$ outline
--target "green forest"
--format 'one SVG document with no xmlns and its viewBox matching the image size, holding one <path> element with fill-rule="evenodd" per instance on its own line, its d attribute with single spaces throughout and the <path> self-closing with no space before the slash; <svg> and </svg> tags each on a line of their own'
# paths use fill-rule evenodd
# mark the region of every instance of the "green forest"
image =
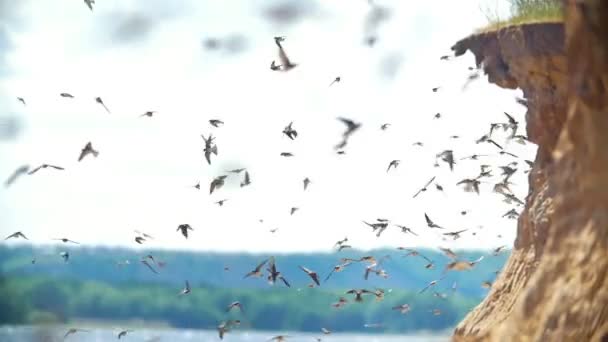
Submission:
<svg viewBox="0 0 608 342">
<path fill-rule="evenodd" d="M 268 255 L 177 252 L 164 250 L 139 252 L 127 249 L 34 247 L 0 247 L 0 324 L 27 324 L 64 323 L 79 319 L 120 321 L 139 320 L 158 322 L 179 328 L 214 329 L 222 320 L 241 319 L 244 329 L 269 330 L 317 331 L 323 326 L 335 331 L 366 331 L 365 324 L 381 323 L 387 332 L 437 331 L 451 328 L 484 297 L 487 290 L 480 285 L 485 281 L 492 281 L 506 260 L 507 254 L 494 256 L 490 253 L 456 251 L 462 260 L 473 260 L 484 254 L 485 258 L 473 270 L 444 273 L 445 264 L 450 260 L 438 251 L 424 250 L 419 251 L 437 265 L 427 270 L 425 259 L 413 256 L 403 257 L 404 252 L 395 250 L 353 251 L 345 253 L 275 255 L 277 266 L 292 285 L 290 289 L 281 284 L 269 285 L 265 279 L 242 278 Z M 322 280 L 341 257 L 359 257 L 364 255 L 389 256 L 382 265 L 389 275 L 387 279 L 373 275 L 367 280 L 363 279 L 364 265 L 353 265 L 334 275 L 319 287 L 309 289 L 310 280 L 296 265 L 303 265 L 318 272 Z M 376 301 L 373 295 L 365 296 L 363 303 L 354 303 L 353 296 L 344 294 L 349 288 L 383 289 L 386 295 L 382 301 Z M 155 262 L 163 265 L 156 275 L 138 260 L 145 255 L 153 255 Z M 391 307 L 408 303 L 412 310 L 404 315 Z M 244 309 L 226 312 L 227 305 L 240 300 Z M 340 309 L 331 306 L 343 295 L 350 302 Z M 191 285 L 191 294 L 179 295 L 187 279 Z M 436 285 L 423 293 L 418 292 L 434 279 L 441 279 Z M 71 255 L 67 262 L 58 254 L 66 251 Z"/>
</svg>

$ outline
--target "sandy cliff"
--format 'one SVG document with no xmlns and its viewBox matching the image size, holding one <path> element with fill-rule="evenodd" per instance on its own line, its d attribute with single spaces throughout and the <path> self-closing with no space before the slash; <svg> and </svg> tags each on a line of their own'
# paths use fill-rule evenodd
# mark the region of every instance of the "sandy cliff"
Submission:
<svg viewBox="0 0 608 342">
<path fill-rule="evenodd" d="M 513 253 L 486 299 L 465 318 L 455 330 L 454 341 L 608 341 L 608 0 L 573 1 L 566 2 L 566 23 L 527 24 L 471 36 L 457 43 L 453 48 L 457 55 L 472 51 L 488 76 L 489 81 L 505 88 L 521 88 L 527 101 L 528 110 L 526 116 L 528 138 L 540 147 L 529 178 L 530 186 L 525 208 L 518 221 L 517 236 Z"/>
</svg>

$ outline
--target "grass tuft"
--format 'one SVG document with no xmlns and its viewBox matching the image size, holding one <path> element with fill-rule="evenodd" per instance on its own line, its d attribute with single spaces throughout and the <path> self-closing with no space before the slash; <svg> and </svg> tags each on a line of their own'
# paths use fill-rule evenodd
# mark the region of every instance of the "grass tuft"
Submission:
<svg viewBox="0 0 608 342">
<path fill-rule="evenodd" d="M 489 23 L 486 27 L 480 29 L 478 32 L 486 32 L 495 30 L 509 26 L 531 23 L 548 22 L 563 22 L 563 6 L 561 0 L 508 0 L 511 6 L 511 14 L 509 18 L 504 19 L 500 17 L 497 10 L 488 7 L 484 8 L 480 8 L 486 17 Z"/>
</svg>

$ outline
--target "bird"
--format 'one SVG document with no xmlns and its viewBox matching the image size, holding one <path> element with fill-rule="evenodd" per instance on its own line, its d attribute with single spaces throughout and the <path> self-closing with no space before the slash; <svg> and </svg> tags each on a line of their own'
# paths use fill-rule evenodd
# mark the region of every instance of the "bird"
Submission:
<svg viewBox="0 0 608 342">
<path fill-rule="evenodd" d="M 293 123 L 293 121 L 286 126 L 282 132 L 284 134 L 290 139 L 293 140 L 297 137 L 298 134 L 296 130 L 292 127 Z"/>
<path fill-rule="evenodd" d="M 60 93 L 60 97 L 73 99 L 75 97 L 72 94 L 63 92 L 64 93 Z"/>
<path fill-rule="evenodd" d="M 497 256 L 507 247 L 504 245 L 502 246 L 500 246 L 494 249 L 492 254 L 494 255 L 492 256 Z"/>
<path fill-rule="evenodd" d="M 26 106 L 26 102 L 24 98 L 21 97 L 17 97 L 17 100 L 23 104 L 25 106 Z"/>
<path fill-rule="evenodd" d="M 506 151 L 499 151 L 499 154 L 502 155 L 507 155 L 514 158 L 519 158 L 518 156 L 510 152 Z"/>
<path fill-rule="evenodd" d="M 465 229 L 463 230 L 452 232 L 443 233 L 444 236 L 449 236 L 453 238 L 453 240 L 456 240 L 460 238 L 461 237 L 460 234 L 462 234 L 464 232 L 468 231 L 468 229 Z"/>
<path fill-rule="evenodd" d="M 269 341 L 283 342 L 287 340 L 290 336 L 288 335 L 277 335 L 268 340 Z"/>
<path fill-rule="evenodd" d="M 436 178 L 436 176 L 433 176 L 424 186 L 424 187 L 419 190 L 418 191 L 413 197 L 414 198 L 415 198 L 422 192 L 428 191 L 427 190 L 428 186 L 430 186 Z"/>
<path fill-rule="evenodd" d="M 518 170 L 509 166 L 500 166 L 500 168 L 502 171 L 502 176 L 505 176 L 504 179 L 505 182 L 508 181 L 511 176 Z"/>
<path fill-rule="evenodd" d="M 292 63 L 286 54 L 284 49 L 282 45 L 281 44 L 285 39 L 285 37 L 274 37 L 275 41 L 275 44 L 278 46 L 279 50 L 278 55 L 279 53 L 279 57 L 281 68 L 280 70 L 286 72 L 296 67 L 298 65 L 293 63 Z"/>
<path fill-rule="evenodd" d="M 300 209 L 297 207 L 292 207 L 290 210 L 290 215 L 292 215 L 298 210 Z"/>
<path fill-rule="evenodd" d="M 121 338 L 126 336 L 128 332 L 133 332 L 133 330 L 124 330 L 120 332 L 119 333 L 117 337 L 118 339 L 122 339 Z"/>
<path fill-rule="evenodd" d="M 238 307 L 238 309 L 242 312 L 243 312 L 243 308 L 242 304 L 238 301 L 235 301 L 228 305 L 226 312 L 230 312 L 233 308 Z"/>
<path fill-rule="evenodd" d="M 190 293 L 191 293 L 191 288 L 189 283 L 187 279 L 185 282 L 185 287 L 180 291 L 179 295 L 186 295 Z"/>
<path fill-rule="evenodd" d="M 217 128 L 222 125 L 224 125 L 224 122 L 222 120 L 216 119 L 210 119 L 209 122 L 212 126 Z"/>
<path fill-rule="evenodd" d="M 63 259 L 66 264 L 69 260 L 70 256 L 69 252 L 63 251 L 59 253 L 61 254 L 60 255 Z"/>
<path fill-rule="evenodd" d="M 474 261 L 461 261 L 455 260 L 447 264 L 445 268 L 445 271 L 452 270 L 461 271 L 468 270 L 472 269 L 475 265 L 484 259 L 482 255 L 481 257 Z"/>
<path fill-rule="evenodd" d="M 453 152 L 452 150 L 446 150 L 442 152 L 438 154 L 437 154 L 436 158 L 440 158 L 443 161 L 447 163 L 448 163 L 449 166 L 451 171 L 453 171 L 455 162 Z"/>
<path fill-rule="evenodd" d="M 98 150 L 94 149 L 91 142 L 88 142 L 83 149 L 82 149 L 78 159 L 78 162 L 81 162 L 86 156 L 90 154 L 94 156 L 94 157 L 98 157 L 99 153 Z"/>
<path fill-rule="evenodd" d="M 299 266 L 301 265 L 297 266 L 308 275 L 314 282 L 317 286 L 321 286 L 320 285 L 319 277 L 317 273 L 303 266 Z"/>
<path fill-rule="evenodd" d="M 445 248 L 439 247 L 440 250 L 447 256 L 452 259 L 457 259 L 457 255 L 450 249 L 449 248 Z"/>
<path fill-rule="evenodd" d="M 396 169 L 399 166 L 400 160 L 392 160 L 389 164 L 387 169 L 387 173 L 391 168 L 392 167 Z"/>
<path fill-rule="evenodd" d="M 192 230 L 193 232 L 193 228 L 188 224 L 181 224 L 177 227 L 176 231 L 181 231 L 181 233 L 187 240 L 188 236 L 188 230 Z"/>
<path fill-rule="evenodd" d="M 369 223 L 365 221 L 361 221 L 364 223 L 370 227 L 371 227 L 373 232 L 377 232 L 376 234 L 378 238 L 388 227 L 388 222 L 383 222 Z"/>
<path fill-rule="evenodd" d="M 70 328 L 65 334 L 63 339 L 65 340 L 68 336 L 79 332 L 91 332 L 88 330 L 76 328 Z"/>
<path fill-rule="evenodd" d="M 343 271 L 345 267 L 349 266 L 351 263 L 351 261 L 348 261 L 341 264 L 335 265 L 327 276 L 324 280 L 325 283 L 329 278 L 330 278 L 333 273 Z"/>
<path fill-rule="evenodd" d="M 441 279 L 434 280 L 428 283 L 428 285 L 422 289 L 422 290 L 418 292 L 420 294 L 424 292 L 429 288 L 433 286 L 434 286 L 445 277 L 445 275 L 440 278 Z"/>
<path fill-rule="evenodd" d="M 79 244 L 81 243 L 74 241 L 67 238 L 56 238 L 52 240 L 59 241 L 60 241 L 64 243 L 68 243 Z"/>
<path fill-rule="evenodd" d="M 457 185 L 463 185 L 464 187 L 464 191 L 467 192 L 474 192 L 478 194 L 479 196 L 480 192 L 479 188 L 480 182 L 478 179 L 464 179 L 455 184 Z"/>
<path fill-rule="evenodd" d="M 381 125 L 380 128 L 380 129 L 384 131 L 388 129 L 388 127 L 392 124 L 388 123 L 385 123 Z"/>
<path fill-rule="evenodd" d="M 510 194 L 503 194 L 504 198 L 503 201 L 506 203 L 510 204 L 515 203 L 519 205 L 524 205 L 524 202 L 518 198 L 514 195 L 509 193 Z"/>
<path fill-rule="evenodd" d="M 26 240 L 30 240 L 20 231 L 17 231 L 6 237 L 4 240 L 7 240 L 13 238 L 22 238 Z"/>
<path fill-rule="evenodd" d="M 516 219 L 519 215 L 519 214 L 515 209 L 511 209 L 502 216 L 503 218 L 506 217 L 509 219 Z"/>
<path fill-rule="evenodd" d="M 47 164 L 43 164 L 39 166 L 28 172 L 28 175 L 31 175 L 35 173 L 41 169 L 52 168 L 56 170 L 65 170 L 64 168 L 59 166 Z"/>
<path fill-rule="evenodd" d="M 492 144 L 501 150 L 503 150 L 503 147 L 499 144 L 489 137 L 489 135 L 485 135 L 480 138 L 481 139 L 476 140 L 476 142 L 477 144 L 485 142 L 488 143 Z"/>
<path fill-rule="evenodd" d="M 240 325 L 240 320 L 230 320 L 222 322 L 217 326 L 217 328 L 219 337 L 222 341 L 226 333 L 230 331 L 233 327 Z"/>
<path fill-rule="evenodd" d="M 145 242 L 146 240 L 144 237 L 138 236 L 136 237 L 134 238 L 136 239 L 134 239 L 136 243 L 141 244 L 143 244 L 144 240 Z"/>
<path fill-rule="evenodd" d="M 437 113 L 434 115 L 434 119 L 440 119 L 441 117 L 441 113 L 437 112 L 439 113 Z"/>
<path fill-rule="evenodd" d="M 244 178 L 242 182 L 240 183 L 240 187 L 244 187 L 250 185 L 251 183 L 250 179 L 250 175 L 248 171 L 245 171 Z"/>
<path fill-rule="evenodd" d="M 208 138 L 205 138 L 205 136 L 201 134 L 201 136 L 205 142 L 205 146 L 203 150 L 206 159 L 209 165 L 211 165 L 211 159 L 210 161 L 211 154 L 215 154 L 217 157 L 218 153 L 218 149 L 217 146 L 214 142 L 214 138 L 211 133 Z"/>
<path fill-rule="evenodd" d="M 406 304 L 402 304 L 397 306 L 392 307 L 392 310 L 396 310 L 400 311 L 401 314 L 406 314 L 411 310 L 410 305 Z"/>
<path fill-rule="evenodd" d="M 331 331 L 323 327 L 322 326 L 321 331 L 324 335 L 330 335 L 331 333 Z"/>
<path fill-rule="evenodd" d="M 336 78 L 328 85 L 331 86 L 335 83 L 339 83 L 341 81 L 341 77 L 339 75 L 338 77 L 334 77 Z"/>
<path fill-rule="evenodd" d="M 269 284 L 273 285 L 275 284 L 277 279 L 280 279 L 287 287 L 291 287 L 289 283 L 285 277 L 277 270 L 275 259 L 274 257 L 270 257 L 268 261 L 268 266 L 267 270 L 269 274 L 267 278 Z"/>
<path fill-rule="evenodd" d="M 418 236 L 412 229 L 402 225 L 394 225 L 399 228 L 400 228 L 403 233 L 408 233 L 412 234 L 416 236 Z"/>
<path fill-rule="evenodd" d="M 344 132 L 342 136 L 342 141 L 334 147 L 337 150 L 343 149 L 347 144 L 348 140 L 352 134 L 358 130 L 361 126 L 361 124 L 357 123 L 350 119 L 342 117 L 338 117 L 337 119 L 342 122 L 346 126 L 346 130 Z"/>
<path fill-rule="evenodd" d="M 429 228 L 431 228 L 446 229 L 434 223 L 426 213 L 424 214 L 426 222 Z"/>
<path fill-rule="evenodd" d="M 440 57 L 440 60 L 444 60 L 446 61 L 451 59 L 453 57 L 448 55 L 444 55 Z"/>
<path fill-rule="evenodd" d="M 432 88 L 432 90 L 433 92 L 437 92 L 441 87 L 436 87 Z"/>
<path fill-rule="evenodd" d="M 139 261 L 143 264 L 154 273 L 157 274 L 158 274 L 158 270 L 157 272 L 156 270 L 147 260 L 143 259 Z"/>
<path fill-rule="evenodd" d="M 95 0 L 84 0 L 85 4 L 88 6 L 91 11 L 93 11 L 93 5 L 95 4 Z"/>
<path fill-rule="evenodd" d="M 194 188 L 198 190 L 200 190 L 200 182 L 197 182 L 196 184 L 192 186 Z"/>
<path fill-rule="evenodd" d="M 242 172 L 246 170 L 246 168 L 238 168 L 236 169 L 235 169 L 227 171 L 227 172 L 236 174 L 240 174 Z"/>
<path fill-rule="evenodd" d="M 151 117 L 149 118 L 153 117 L 153 115 L 157 112 L 155 111 L 146 111 L 146 112 L 140 115 L 140 117 Z"/>
<path fill-rule="evenodd" d="M 247 278 L 252 276 L 255 277 L 262 277 L 262 269 L 264 266 L 269 260 L 270 259 L 267 259 L 257 265 L 255 269 L 246 274 L 243 278 Z"/>
<path fill-rule="evenodd" d="M 347 291 L 346 294 L 354 294 L 355 296 L 354 302 L 363 302 L 363 297 L 361 297 L 365 294 L 375 294 L 375 292 L 367 290 L 368 289 L 351 289 Z"/>
<path fill-rule="evenodd" d="M 30 169 L 29 165 L 23 165 L 19 167 L 7 178 L 7 179 L 3 185 L 7 188 L 13 184 L 14 184 L 17 179 L 23 175 L 28 173 L 29 169 Z"/>
<path fill-rule="evenodd" d="M 350 245 L 342 244 L 344 245 L 340 245 L 338 248 L 338 252 L 342 251 L 344 249 L 352 248 L 352 246 Z"/>
<path fill-rule="evenodd" d="M 275 60 L 274 59 L 271 63 L 270 68 L 272 71 L 279 71 L 281 69 L 281 65 L 277 65 Z"/>
<path fill-rule="evenodd" d="M 227 175 L 221 175 L 215 178 L 214 178 L 210 184 L 210 194 L 212 194 L 215 190 L 219 190 L 225 183 L 225 179 L 227 178 Z"/>
<path fill-rule="evenodd" d="M 95 101 L 99 104 L 109 113 L 111 113 L 110 111 L 101 98 L 102 97 L 97 97 L 96 96 Z"/>
<path fill-rule="evenodd" d="M 307 177 L 303 179 L 303 185 L 304 191 L 306 191 L 311 182 L 311 180 Z"/>
<path fill-rule="evenodd" d="M 282 152 L 281 151 L 280 156 L 285 157 L 292 157 L 295 155 L 290 152 Z"/>
<path fill-rule="evenodd" d="M 216 201 L 215 204 L 217 204 L 219 206 L 223 206 L 226 201 L 228 201 L 228 199 L 224 199 L 222 200 Z"/>
</svg>

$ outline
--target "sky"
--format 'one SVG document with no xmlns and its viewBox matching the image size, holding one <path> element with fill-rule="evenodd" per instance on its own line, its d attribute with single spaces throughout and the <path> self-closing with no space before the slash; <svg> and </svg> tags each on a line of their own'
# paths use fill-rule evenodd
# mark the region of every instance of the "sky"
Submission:
<svg viewBox="0 0 608 342">
<path fill-rule="evenodd" d="M 451 61 L 440 61 L 454 43 L 487 23 L 487 7 L 504 14 L 508 8 L 503 2 L 478 0 L 373 1 L 387 13 L 375 29 L 378 39 L 373 48 L 364 43 L 374 7 L 366 1 L 290 1 L 100 0 L 92 12 L 80 1 L 0 1 L 0 125 L 7 131 L 9 117 L 21 124 L 11 140 L 9 133 L 0 143 L 0 174 L 7 178 L 19 165 L 57 164 L 66 171 L 43 170 L 21 178 L 9 188 L 0 188 L 0 236 L 22 231 L 36 244 L 53 243 L 52 239 L 66 237 L 86 245 L 117 245 L 135 248 L 164 248 L 206 251 L 291 252 L 330 251 L 334 242 L 347 236 L 352 247 L 364 249 L 403 246 L 467 248 L 493 248 L 514 243 L 516 222 L 501 216 L 513 207 L 491 191 L 497 176 L 482 184 L 482 194 L 464 193 L 455 183 L 478 175 L 480 161 L 457 160 L 453 173 L 444 162 L 435 168 L 435 154 L 452 148 L 457 159 L 476 153 L 492 155 L 481 162 L 495 166 L 493 174 L 500 175 L 498 167 L 517 159 L 520 165 L 513 179 L 515 195 L 523 199 L 528 189 L 525 159 L 533 160 L 537 148 L 508 142 L 500 132 L 495 138 L 520 159 L 498 156 L 496 147 L 474 142 L 488 131 L 490 122 L 505 122 L 505 110 L 521 122 L 520 131 L 525 133 L 524 108 L 514 101 L 522 92 L 502 89 L 488 83 L 485 76 L 463 88 L 475 60 L 470 53 Z M 208 189 L 211 179 L 239 166 L 249 169 L 252 185 L 240 188 L 241 177 L 229 175 L 226 186 L 210 195 Z M 297 67 L 287 72 L 272 72 L 268 66 L 278 56 L 273 36 L 287 36 L 283 46 Z M 333 150 L 345 128 L 336 118 L 348 117 L 363 125 L 350 139 L 343 156 Z M 419 236 L 405 234 L 393 226 L 378 238 L 362 221 L 374 222 L 378 217 L 412 228 Z M 425 227 L 424 212 L 448 231 L 470 229 L 455 241 L 442 239 L 441 231 Z M 214 134 L 219 152 L 210 165 L 204 160 L 202 135 Z M 432 188 L 415 199 L 411 196 L 433 176 L 446 189 L 443 193 Z M 78 154 L 89 140 L 101 154 L 77 163 Z M 134 242 L 136 228 L 155 237 L 140 246 Z M 195 229 L 187 240 L 176 231 L 178 224 L 188 223 Z M 291 121 L 299 136 L 292 142 L 281 132 Z M 211 38 L 219 40 L 219 49 L 205 49 L 203 42 Z M 216 129 L 208 124 L 209 119 L 222 119 L 226 124 Z M 112 113 L 108 113 L 93 100 L 99 95 Z M 402 160 L 397 169 L 386 172 L 389 161 Z M 302 189 L 305 176 L 313 181 L 306 192 Z M 158 111 L 153 118 L 139 117 L 150 110 Z M 62 91 L 75 95 L 74 100 L 60 97 Z M 280 157 L 280 152 L 293 152 L 293 158 Z M 391 123 L 386 131 L 379 130 L 383 123 Z M 220 208 L 215 201 L 229 199 Z M 339 75 L 341 82 L 328 86 Z M 15 97 L 25 98 L 25 107 Z M 411 145 L 422 140 L 424 147 Z M 201 191 L 192 187 L 200 181 Z M 300 209 L 290 216 L 292 207 Z"/>
</svg>

